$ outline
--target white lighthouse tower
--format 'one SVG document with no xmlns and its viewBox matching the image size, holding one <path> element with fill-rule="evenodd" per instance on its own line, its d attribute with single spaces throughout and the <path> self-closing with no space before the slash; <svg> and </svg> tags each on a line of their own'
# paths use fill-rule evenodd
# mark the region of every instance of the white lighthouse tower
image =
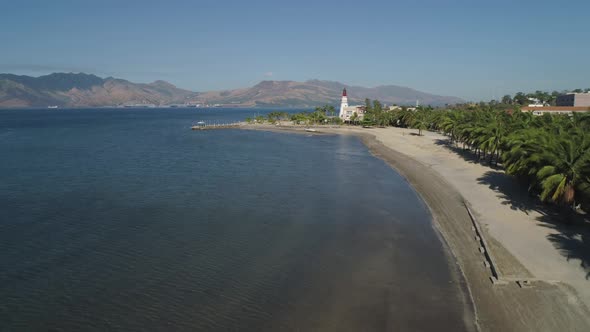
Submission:
<svg viewBox="0 0 590 332">
<path fill-rule="evenodd" d="M 339 113 L 339 117 L 343 119 L 346 117 L 346 109 L 348 108 L 348 104 L 347 93 L 346 89 L 344 88 L 342 93 L 341 104 Z"/>
</svg>

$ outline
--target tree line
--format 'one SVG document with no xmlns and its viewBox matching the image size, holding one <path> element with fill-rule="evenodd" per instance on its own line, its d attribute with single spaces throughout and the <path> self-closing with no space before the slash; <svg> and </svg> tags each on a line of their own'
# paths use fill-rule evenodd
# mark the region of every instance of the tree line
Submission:
<svg viewBox="0 0 590 332">
<path fill-rule="evenodd" d="M 461 109 L 471 109 L 479 107 L 490 106 L 501 109 L 510 109 L 516 106 L 525 106 L 532 103 L 532 100 L 537 100 L 539 103 L 550 106 L 556 106 L 556 101 L 558 96 L 568 93 L 585 93 L 590 92 L 590 88 L 584 89 L 576 89 L 569 91 L 554 91 L 550 92 L 538 90 L 530 93 L 518 92 L 512 96 L 513 95 L 508 94 L 497 100 L 493 99 L 488 102 L 468 103 L 455 105 L 454 108 Z"/>
<path fill-rule="evenodd" d="M 342 124 L 342 120 L 337 116 L 335 107 L 331 105 L 318 106 L 312 111 L 305 111 L 293 114 L 283 111 L 274 111 L 267 114 L 266 116 L 262 115 L 258 115 L 254 117 L 249 117 L 244 120 L 248 123 L 258 123 L 260 124 L 265 123 L 282 125 L 282 121 L 290 121 L 294 124 L 309 125 L 322 125 L 326 124 L 337 125 Z"/>
</svg>

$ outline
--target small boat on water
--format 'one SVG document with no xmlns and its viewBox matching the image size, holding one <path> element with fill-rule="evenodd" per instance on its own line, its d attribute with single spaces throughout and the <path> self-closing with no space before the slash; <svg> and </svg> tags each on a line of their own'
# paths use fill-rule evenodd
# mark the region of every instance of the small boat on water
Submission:
<svg viewBox="0 0 590 332">
<path fill-rule="evenodd" d="M 48 106 L 48 109 L 56 109 L 59 107 L 56 105 L 51 105 L 53 106 Z"/>
<path fill-rule="evenodd" d="M 197 124 L 199 125 L 203 125 L 206 123 L 203 121 L 198 121 Z"/>
<path fill-rule="evenodd" d="M 317 130 L 312 128 L 306 128 L 305 131 L 310 132 L 317 132 Z"/>
</svg>

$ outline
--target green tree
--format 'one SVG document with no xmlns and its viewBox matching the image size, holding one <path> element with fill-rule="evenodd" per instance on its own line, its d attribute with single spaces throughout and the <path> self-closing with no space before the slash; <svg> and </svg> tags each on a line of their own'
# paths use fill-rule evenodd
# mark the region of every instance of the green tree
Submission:
<svg viewBox="0 0 590 332">
<path fill-rule="evenodd" d="M 529 103 L 528 97 L 523 93 L 521 92 L 517 92 L 519 93 L 516 93 L 513 100 L 520 105 L 525 105 Z"/>
<path fill-rule="evenodd" d="M 334 106 L 332 105 L 327 105 L 325 109 L 326 109 L 326 113 L 333 117 L 335 116 L 336 110 Z"/>
<path fill-rule="evenodd" d="M 567 137 L 556 136 L 547 142 L 540 151 L 533 155 L 535 158 L 539 158 L 543 167 L 539 169 L 536 175 L 542 189 L 540 197 L 545 201 L 551 201 L 560 204 L 569 205 L 575 208 L 576 200 L 576 193 L 582 183 L 589 183 L 590 167 L 590 140 L 587 135 L 579 129 L 573 129 Z"/>
<path fill-rule="evenodd" d="M 358 120 L 358 116 L 357 112 L 354 112 L 350 118 L 350 122 L 354 124 L 357 124 Z"/>
<path fill-rule="evenodd" d="M 368 98 L 366 98 L 365 101 L 365 113 L 372 113 L 372 107 L 371 100 Z"/>
<path fill-rule="evenodd" d="M 418 129 L 418 135 L 420 136 L 424 135 L 421 133 L 428 128 L 429 124 L 428 115 L 428 111 L 424 110 L 419 110 L 415 112 L 413 112 L 413 116 L 408 120 L 409 122 L 410 127 L 414 129 Z"/>
<path fill-rule="evenodd" d="M 291 117 L 291 121 L 296 124 L 308 124 L 310 120 L 309 119 L 309 113 L 307 112 L 302 112 L 294 114 Z"/>
</svg>

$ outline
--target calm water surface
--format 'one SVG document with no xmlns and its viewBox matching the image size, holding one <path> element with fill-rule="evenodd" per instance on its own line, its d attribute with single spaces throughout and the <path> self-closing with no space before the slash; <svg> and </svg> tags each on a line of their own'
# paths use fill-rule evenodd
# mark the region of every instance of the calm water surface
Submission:
<svg viewBox="0 0 590 332">
<path fill-rule="evenodd" d="M 0 110 L 0 331 L 134 331 L 138 330 L 237 331 L 294 331 L 465 330 L 464 307 L 460 281 L 455 267 L 450 268 L 441 243 L 432 227 L 429 211 L 401 176 L 370 154 L 357 138 L 341 136 L 314 136 L 233 130 L 197 132 L 188 129 L 196 121 L 233 121 L 262 112 L 253 110 L 140 109 L 84 110 Z"/>
</svg>

